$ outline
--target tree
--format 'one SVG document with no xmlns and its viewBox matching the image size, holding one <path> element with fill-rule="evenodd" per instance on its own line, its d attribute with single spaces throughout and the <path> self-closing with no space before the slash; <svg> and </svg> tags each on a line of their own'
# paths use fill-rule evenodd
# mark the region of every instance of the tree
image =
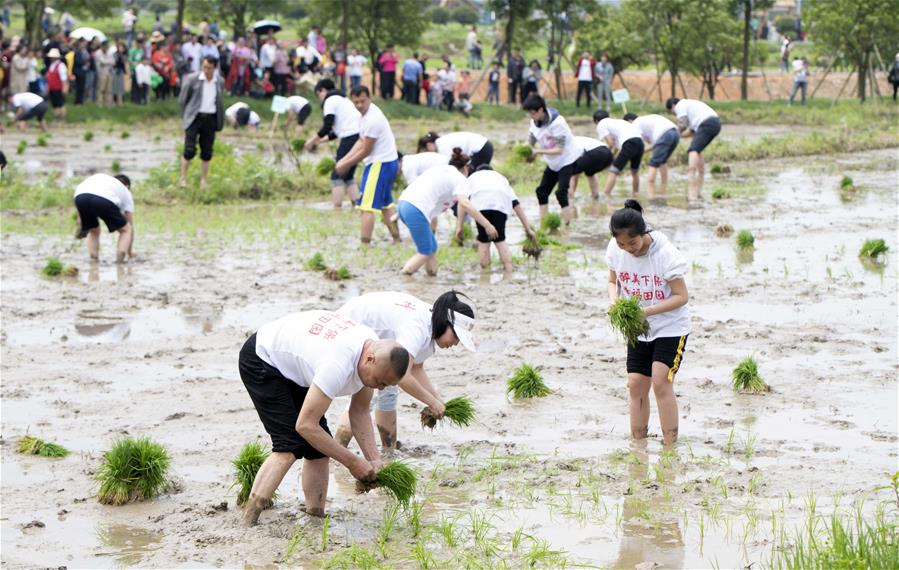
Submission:
<svg viewBox="0 0 899 570">
<path fill-rule="evenodd" d="M 872 67 L 872 56 L 877 46 L 895 46 L 899 33 L 899 0 L 808 0 L 804 7 L 807 21 L 809 22 L 810 36 L 831 50 L 834 56 L 841 52 L 853 64 L 858 73 L 857 93 L 860 101 L 866 101 L 866 83 L 869 71 Z"/>
<path fill-rule="evenodd" d="M 224 27 L 228 26 L 232 29 L 233 37 L 237 38 L 246 34 L 248 24 L 255 20 L 278 15 L 287 8 L 288 0 L 190 0 L 188 10 L 192 17 L 202 19 L 208 19 L 214 15 L 218 16 Z"/>
<path fill-rule="evenodd" d="M 701 76 L 705 88 L 709 94 L 709 98 L 714 100 L 718 78 L 724 66 L 735 58 L 740 48 L 740 42 L 738 38 L 739 25 L 732 11 L 733 5 L 731 0 L 706 0 L 697 3 L 686 12 L 685 19 L 686 26 L 693 32 L 686 38 L 686 56 L 683 67 L 688 71 Z"/>
<path fill-rule="evenodd" d="M 513 43 L 518 47 L 516 32 L 521 33 L 517 24 L 522 21 L 528 22 L 535 6 L 535 0 L 488 0 L 487 7 L 494 12 L 498 21 L 505 20 L 505 27 L 499 51 L 494 55 L 494 60 L 502 62 L 504 55 L 511 54 Z"/>
<path fill-rule="evenodd" d="M 561 73 L 563 54 L 563 48 L 568 42 L 573 32 L 581 27 L 586 20 L 588 15 L 600 9 L 597 0 L 540 0 L 537 7 L 543 12 L 545 20 L 549 21 L 548 48 L 548 68 L 552 68 L 554 72 L 556 93 L 559 98 L 563 97 L 561 86 Z"/>
<path fill-rule="evenodd" d="M 741 100 L 748 100 L 748 75 L 750 64 L 750 36 L 752 29 L 751 21 L 753 10 L 761 10 L 769 8 L 773 5 L 773 0 L 739 0 L 739 6 L 743 16 L 742 62 L 741 81 Z"/>
<path fill-rule="evenodd" d="M 684 65 L 684 61 L 690 48 L 691 36 L 704 31 L 704 26 L 696 30 L 690 30 L 685 18 L 689 11 L 696 8 L 703 0 L 626 0 L 625 4 L 634 19 L 632 26 L 646 36 L 648 45 L 652 46 L 658 63 L 663 68 L 658 71 L 668 70 L 671 78 L 671 97 L 676 96 L 676 87 L 680 72 Z"/>
<path fill-rule="evenodd" d="M 176 19 L 176 41 L 181 44 L 182 41 L 182 37 L 184 25 L 185 0 L 178 0 L 177 4 Z"/>
<path fill-rule="evenodd" d="M 59 0 L 53 3 L 60 15 L 64 11 L 68 11 L 77 16 L 82 17 L 89 15 L 96 17 L 103 17 L 108 15 L 112 9 L 121 5 L 120 0 Z M 44 34 L 41 25 L 41 21 L 47 4 L 45 0 L 21 0 L 24 9 L 25 23 L 25 32 L 30 49 L 40 49 Z"/>
<path fill-rule="evenodd" d="M 651 53 L 647 48 L 646 38 L 633 26 L 633 18 L 629 11 L 629 4 L 615 6 L 600 6 L 577 32 L 576 37 L 577 54 L 589 50 L 597 60 L 603 52 L 609 53 L 609 60 L 618 72 L 630 67 L 643 65 L 650 62 Z"/>
</svg>

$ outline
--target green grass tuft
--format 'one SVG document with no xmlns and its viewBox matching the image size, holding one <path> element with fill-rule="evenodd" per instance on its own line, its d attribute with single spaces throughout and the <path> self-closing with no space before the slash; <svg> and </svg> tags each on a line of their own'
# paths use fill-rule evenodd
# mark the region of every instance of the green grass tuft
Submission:
<svg viewBox="0 0 899 570">
<path fill-rule="evenodd" d="M 735 390 L 755 393 L 768 391 L 769 387 L 759 374 L 758 365 L 755 359 L 750 356 L 741 361 L 735 368 L 732 373 L 733 386 Z"/>
<path fill-rule="evenodd" d="M 608 310 L 611 326 L 623 336 L 629 346 L 636 346 L 637 339 L 640 335 L 648 333 L 649 329 L 649 325 L 645 318 L 638 298 L 634 297 L 620 297 Z"/>
<path fill-rule="evenodd" d="M 84 132 L 83 137 L 84 141 L 89 142 L 94 138 L 94 133 L 90 130 L 88 130 Z M 109 146 L 108 144 L 107 147 Z"/>
<path fill-rule="evenodd" d="M 26 140 L 20 140 L 16 148 L 16 152 L 19 156 L 20 155 L 24 153 L 28 146 L 28 144 Z"/>
<path fill-rule="evenodd" d="M 543 397 L 553 393 L 545 383 L 541 375 L 535 368 L 530 365 L 525 363 L 519 367 L 508 381 L 507 386 L 507 393 L 511 393 L 513 397 L 518 399 L 538 397 Z"/>
<path fill-rule="evenodd" d="M 259 442 L 249 442 L 243 446 L 238 456 L 234 458 L 231 462 L 235 469 L 236 480 L 231 487 L 239 485 L 237 497 L 237 504 L 242 505 L 246 503 L 249 497 L 257 472 L 269 455 L 269 451 Z"/>
<path fill-rule="evenodd" d="M 106 144 L 104 147 L 104 152 L 110 152 L 112 151 L 112 147 L 110 144 Z"/>
<path fill-rule="evenodd" d="M 550 234 L 557 234 L 562 225 L 562 219 L 560 214 L 554 212 L 550 212 L 545 215 L 541 221 L 541 229 Z"/>
<path fill-rule="evenodd" d="M 21 438 L 18 443 L 16 449 L 17 453 L 29 455 L 35 455 L 43 457 L 58 458 L 66 457 L 70 452 L 64 447 L 51 442 L 46 442 L 38 438 L 27 435 Z"/>
<path fill-rule="evenodd" d="M 170 464 L 170 457 L 165 447 L 145 437 L 137 439 L 126 437 L 116 441 L 110 450 L 103 454 L 103 462 L 95 476 L 100 485 L 98 496 L 99 502 L 104 504 L 121 505 L 131 501 L 141 501 L 154 497 L 169 487 L 167 475 Z"/>
<path fill-rule="evenodd" d="M 739 231 L 736 237 L 736 242 L 739 248 L 741 249 L 754 248 L 755 239 L 752 233 L 748 230 L 743 229 Z"/>
<path fill-rule="evenodd" d="M 59 275 L 63 273 L 64 267 L 62 262 L 57 258 L 53 257 L 48 259 L 46 264 L 42 270 L 43 275 L 51 277 Z"/>
<path fill-rule="evenodd" d="M 320 271 L 325 271 L 327 268 L 323 255 L 319 252 L 317 252 L 306 262 L 305 266 L 307 270 Z"/>
<path fill-rule="evenodd" d="M 876 260 L 879 256 L 884 255 L 888 252 L 889 248 L 883 239 L 870 239 L 865 241 L 859 252 L 859 257 L 866 258 L 873 260 Z"/>
<path fill-rule="evenodd" d="M 324 157 L 318 161 L 315 167 L 315 172 L 319 177 L 329 176 L 334 169 L 336 163 L 334 159 L 330 157 Z"/>
<path fill-rule="evenodd" d="M 402 462 L 394 461 L 381 469 L 377 475 L 376 486 L 382 487 L 401 504 L 406 507 L 413 496 L 415 492 L 417 483 L 417 476 L 414 470 Z"/>
<path fill-rule="evenodd" d="M 474 420 L 475 414 L 475 410 L 472 401 L 468 398 L 463 396 L 450 399 L 444 403 L 445 409 L 444 418 L 459 427 L 467 427 Z M 425 407 L 421 414 L 421 422 L 423 427 L 428 427 L 433 429 L 436 426 L 438 419 L 433 413 L 430 407 Z"/>
<path fill-rule="evenodd" d="M 338 280 L 347 280 L 352 278 L 352 274 L 346 266 L 343 266 L 337 269 L 337 274 Z"/>
<path fill-rule="evenodd" d="M 723 199 L 727 199 L 732 197 L 731 193 L 727 189 L 719 187 L 714 189 L 711 195 L 712 198 L 716 200 Z"/>
</svg>

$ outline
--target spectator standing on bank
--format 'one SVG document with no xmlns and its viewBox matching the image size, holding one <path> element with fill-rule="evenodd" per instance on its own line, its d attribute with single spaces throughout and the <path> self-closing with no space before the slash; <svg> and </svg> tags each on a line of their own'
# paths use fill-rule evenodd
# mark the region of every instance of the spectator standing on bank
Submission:
<svg viewBox="0 0 899 570">
<path fill-rule="evenodd" d="M 12 56 L 10 66 L 8 70 L 8 83 L 9 93 L 16 94 L 28 91 L 29 51 L 27 43 L 23 42 L 18 45 L 15 55 Z"/>
<path fill-rule="evenodd" d="M 287 52 L 284 46 L 276 44 L 276 49 L 274 58 L 272 79 L 277 94 L 284 96 L 288 94 L 288 79 L 291 73 L 290 64 Z"/>
<path fill-rule="evenodd" d="M 143 34 L 138 33 L 135 38 L 134 45 L 128 49 L 128 61 L 130 65 L 131 73 L 131 103 L 139 103 L 138 94 L 135 89 L 135 85 L 137 84 L 135 75 L 137 66 L 141 63 L 146 54 L 145 49 L 145 43 Z"/>
<path fill-rule="evenodd" d="M 271 74 L 273 74 L 274 63 L 277 50 L 277 44 L 275 38 L 271 35 L 269 35 L 265 42 L 259 50 L 259 59 L 260 65 L 263 69 L 263 73 L 267 71 Z"/>
<path fill-rule="evenodd" d="M 408 58 L 404 63 L 402 68 L 403 80 L 403 97 L 406 102 L 412 104 L 419 105 L 419 93 L 423 77 L 423 67 L 419 59 L 419 55 L 416 51 L 409 60 Z"/>
<path fill-rule="evenodd" d="M 65 119 L 66 114 L 65 109 L 65 97 L 69 89 L 69 80 L 68 67 L 61 59 L 60 51 L 56 48 L 51 48 L 47 54 L 50 62 L 47 73 L 47 78 L 48 92 L 55 119 Z"/>
<path fill-rule="evenodd" d="M 896 101 L 897 99 L 897 92 L 899 92 L 899 52 L 895 56 L 894 62 L 889 72 L 888 77 L 889 82 L 892 84 L 893 90 L 893 100 Z"/>
<path fill-rule="evenodd" d="M 801 89 L 801 102 L 802 106 L 806 106 L 806 96 L 808 84 L 808 61 L 804 58 L 796 57 L 792 63 L 794 78 L 793 88 L 788 103 L 791 106 L 798 91 Z"/>
<path fill-rule="evenodd" d="M 529 67 L 524 70 L 522 77 L 522 101 L 527 98 L 527 96 L 533 93 L 539 95 L 539 87 L 542 76 L 542 71 L 539 63 L 536 59 L 531 61 Z"/>
<path fill-rule="evenodd" d="M 483 63 L 481 54 L 482 52 L 479 40 L 477 35 L 476 26 L 472 25 L 472 26 L 466 37 L 465 44 L 469 54 L 469 67 L 473 69 L 480 69 Z"/>
<path fill-rule="evenodd" d="M 205 189 L 210 162 L 212 158 L 216 132 L 222 130 L 224 123 L 224 87 L 221 79 L 215 72 L 218 62 L 211 58 L 203 59 L 201 72 L 185 76 L 183 85 L 179 98 L 179 104 L 182 116 L 182 125 L 185 130 L 184 150 L 182 159 L 180 181 L 182 187 L 186 186 L 187 172 L 191 161 L 196 155 L 197 142 L 199 141 L 201 163 L 200 190 Z"/>
<path fill-rule="evenodd" d="M 125 86 L 125 78 L 129 73 L 129 54 L 124 40 L 119 40 L 115 50 L 112 83 L 112 94 L 113 104 L 120 105 L 124 102 Z"/>
<path fill-rule="evenodd" d="M 591 107 L 591 92 L 595 77 L 595 69 L 596 61 L 589 52 L 584 51 L 575 65 L 574 69 L 576 78 L 578 82 L 578 87 L 576 97 L 576 106 L 579 108 L 582 94 L 586 95 L 586 103 L 587 107 Z"/>
<path fill-rule="evenodd" d="M 487 102 L 488 104 L 492 103 L 498 106 L 499 102 L 499 85 L 501 73 L 499 62 L 494 62 L 488 76 L 488 89 Z"/>
<path fill-rule="evenodd" d="M 149 91 L 151 84 L 151 76 L 152 68 L 148 57 L 144 56 L 134 67 L 134 72 L 132 86 L 132 102 L 145 106 L 148 102 Z"/>
<path fill-rule="evenodd" d="M 202 58 L 202 46 L 197 41 L 195 36 L 189 33 L 186 40 L 181 47 L 181 54 L 184 60 L 187 64 L 187 73 L 195 73 L 200 70 Z"/>
<path fill-rule="evenodd" d="M 75 77 L 75 98 L 74 105 L 80 105 L 84 103 L 87 78 L 91 63 L 90 55 L 87 49 L 87 41 L 83 39 L 78 41 L 76 49 L 74 51 L 73 74 Z"/>
<path fill-rule="evenodd" d="M 130 49 L 133 40 L 135 25 L 137 18 L 132 8 L 127 8 L 123 13 L 121 22 L 125 33 L 125 40 L 129 49 Z"/>
<path fill-rule="evenodd" d="M 517 98 L 520 94 L 522 103 L 525 97 L 523 92 L 524 88 L 522 81 L 523 79 L 523 73 L 526 67 L 526 63 L 519 48 L 515 48 L 507 66 L 508 92 L 508 102 L 513 104 L 517 102 Z"/>
<path fill-rule="evenodd" d="M 392 99 L 394 94 L 395 84 L 396 67 L 399 60 L 398 55 L 394 52 L 394 48 L 393 44 L 388 44 L 385 50 L 378 59 L 378 63 L 380 70 L 381 92 L 381 97 L 385 99 Z"/>
<path fill-rule="evenodd" d="M 113 95 L 112 86 L 115 63 L 115 55 L 110 49 L 108 42 L 104 40 L 99 48 L 95 53 L 94 58 L 97 76 L 97 102 L 100 107 L 112 106 L 113 102 Z"/>
<path fill-rule="evenodd" d="M 608 53 L 603 53 L 599 61 L 595 63 L 594 76 L 596 83 L 596 88 L 597 104 L 598 108 L 611 110 L 612 106 L 611 88 L 614 75 L 614 68 L 609 59 Z"/>
<path fill-rule="evenodd" d="M 350 80 L 350 85 L 351 89 L 361 85 L 365 65 L 367 61 L 367 58 L 359 53 L 358 49 L 353 48 L 347 58 L 348 69 L 348 73 Z"/>
<path fill-rule="evenodd" d="M 781 72 L 787 72 L 789 68 L 789 60 L 791 49 L 791 42 L 790 37 L 784 36 L 782 42 L 780 50 L 781 60 L 781 67 L 780 65 Z"/>
</svg>

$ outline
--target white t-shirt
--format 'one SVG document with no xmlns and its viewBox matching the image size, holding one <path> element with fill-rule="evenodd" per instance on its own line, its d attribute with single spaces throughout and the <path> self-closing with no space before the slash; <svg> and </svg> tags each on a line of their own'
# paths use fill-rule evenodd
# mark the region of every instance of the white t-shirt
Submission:
<svg viewBox="0 0 899 570">
<path fill-rule="evenodd" d="M 112 202 L 121 210 L 125 212 L 134 212 L 134 203 L 132 195 L 128 188 L 121 182 L 112 176 L 105 174 L 99 173 L 89 176 L 75 188 L 74 197 L 84 194 L 89 194 L 98 196 L 106 199 Z"/>
<path fill-rule="evenodd" d="M 295 49 L 297 58 L 302 59 L 306 65 L 310 65 L 316 60 L 321 60 L 321 55 L 316 48 L 311 45 L 304 46 L 299 46 Z"/>
<path fill-rule="evenodd" d="M 294 95 L 287 98 L 287 109 L 292 112 L 298 114 L 305 106 L 309 105 L 309 101 L 303 97 Z"/>
<path fill-rule="evenodd" d="M 274 61 L 277 50 L 277 46 L 275 44 L 267 43 L 260 48 L 260 65 L 265 68 L 271 67 L 274 65 Z"/>
<path fill-rule="evenodd" d="M 560 155 L 542 155 L 548 167 L 552 170 L 557 172 L 566 166 L 576 161 L 582 153 L 581 149 L 575 144 L 573 135 L 564 117 L 558 114 L 554 120 L 547 125 L 538 127 L 532 119 L 528 132 L 533 136 L 540 147 L 545 149 L 562 147 L 563 151 Z"/>
<path fill-rule="evenodd" d="M 229 106 L 225 111 L 225 115 L 233 120 L 236 120 L 237 112 L 242 108 L 250 108 L 245 102 L 237 102 Z M 251 110 L 250 113 L 247 125 L 250 126 L 257 126 L 260 122 L 260 117 L 256 112 Z"/>
<path fill-rule="evenodd" d="M 421 364 L 435 352 L 435 342 L 432 334 L 430 306 L 410 294 L 398 292 L 375 292 L 362 295 L 350 300 L 340 308 L 338 312 L 371 329 L 382 339 L 394 339 L 409 352 L 415 363 Z"/>
<path fill-rule="evenodd" d="M 458 196 L 469 196 L 468 179 L 455 167 L 448 165 L 443 166 L 436 166 L 428 170 L 428 176 L 419 177 L 403 191 L 398 200 L 408 202 L 416 207 L 430 220 L 437 218 L 440 214 L 450 208 L 457 200 Z"/>
<path fill-rule="evenodd" d="M 581 60 L 578 72 L 578 81 L 592 81 L 593 76 L 592 73 L 592 66 L 590 60 L 586 58 Z"/>
<path fill-rule="evenodd" d="M 605 140 L 606 136 L 611 136 L 614 146 L 620 150 L 624 142 L 632 138 L 642 139 L 641 132 L 637 127 L 630 123 L 621 119 L 605 118 L 598 123 L 596 127 L 597 135 L 600 140 Z"/>
<path fill-rule="evenodd" d="M 361 119 L 359 133 L 361 138 L 374 138 L 375 142 L 370 154 L 364 158 L 364 164 L 368 165 L 377 162 L 390 162 L 398 159 L 397 150 L 393 133 L 386 117 L 376 104 L 371 103 L 366 113 Z"/>
<path fill-rule="evenodd" d="M 579 136 L 575 136 L 574 139 L 576 145 L 582 149 L 582 152 L 587 152 L 595 149 L 599 147 L 606 147 L 608 146 L 605 142 L 591 137 Z"/>
<path fill-rule="evenodd" d="M 351 101 L 343 96 L 337 95 L 331 95 L 325 99 L 323 107 L 323 116 L 334 115 L 335 119 L 333 129 L 338 138 L 345 138 L 359 133 L 361 116 Z"/>
<path fill-rule="evenodd" d="M 675 114 L 678 119 L 686 117 L 688 122 L 689 129 L 695 132 L 702 122 L 711 117 L 718 117 L 717 113 L 701 100 L 682 99 L 674 107 Z"/>
<path fill-rule="evenodd" d="M 665 117 L 657 114 L 650 114 L 641 116 L 634 120 L 632 124 L 639 130 L 644 141 L 650 145 L 654 145 L 658 139 L 671 129 L 677 129 L 677 125 Z"/>
<path fill-rule="evenodd" d="M 356 76 L 361 77 L 363 74 L 363 67 L 367 60 L 363 55 L 349 55 L 347 58 L 348 72 L 350 76 Z"/>
<path fill-rule="evenodd" d="M 29 111 L 44 101 L 42 97 L 36 94 L 29 92 L 22 92 L 22 93 L 13 94 L 12 101 L 13 108 L 21 109 L 25 112 Z"/>
<path fill-rule="evenodd" d="M 378 339 L 374 331 L 336 312 L 314 310 L 291 314 L 262 326 L 256 333 L 256 353 L 263 361 L 277 369 L 283 376 L 303 387 L 310 387 L 313 383 L 328 397 L 351 396 L 364 388 L 357 369 L 365 341 Z"/>
<path fill-rule="evenodd" d="M 670 243 L 665 235 L 657 231 L 652 231 L 650 235 L 654 241 L 645 255 L 637 257 L 620 249 L 615 239 L 611 239 L 607 247 L 606 260 L 608 267 L 617 274 L 621 297 L 638 297 L 643 307 L 660 303 L 671 296 L 670 280 L 685 277 L 687 266 L 685 259 L 676 247 Z M 649 334 L 640 336 L 639 340 L 647 342 L 663 337 L 677 337 L 689 334 L 692 330 L 688 304 L 677 309 L 648 317 Z"/>
<path fill-rule="evenodd" d="M 461 148 L 463 153 L 469 156 L 483 149 L 488 140 L 486 136 L 471 132 L 455 132 L 440 136 L 436 139 L 435 143 L 438 153 L 448 156 L 452 156 L 453 148 Z"/>
<path fill-rule="evenodd" d="M 140 85 L 151 85 L 151 70 L 150 66 L 140 63 L 135 66 L 135 76 L 136 82 Z"/>
<path fill-rule="evenodd" d="M 420 175 L 432 167 L 444 165 L 448 164 L 448 158 L 441 154 L 434 152 L 424 152 L 411 155 L 404 155 L 402 159 L 402 173 L 407 183 L 410 184 L 416 180 Z"/>
<path fill-rule="evenodd" d="M 481 170 L 468 177 L 469 193 L 469 199 L 478 211 L 491 210 L 499 211 L 511 217 L 513 211 L 513 202 L 518 199 L 505 176 L 493 170 Z"/>
<path fill-rule="evenodd" d="M 189 64 L 191 73 L 200 71 L 202 56 L 202 48 L 201 44 L 194 42 L 187 42 L 182 45 L 181 52 L 185 60 L 190 59 Z"/>
</svg>

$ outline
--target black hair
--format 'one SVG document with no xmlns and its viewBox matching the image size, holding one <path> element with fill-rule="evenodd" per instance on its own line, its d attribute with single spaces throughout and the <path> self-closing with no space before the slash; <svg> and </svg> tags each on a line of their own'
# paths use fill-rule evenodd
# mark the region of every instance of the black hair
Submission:
<svg viewBox="0 0 899 570">
<path fill-rule="evenodd" d="M 236 122 L 238 126 L 245 126 L 248 124 L 250 117 L 250 109 L 247 107 L 242 107 L 237 110 L 235 116 Z"/>
<path fill-rule="evenodd" d="M 452 149 L 452 155 L 449 160 L 449 165 L 450 165 L 460 170 L 464 167 L 469 164 L 470 160 L 469 156 L 463 153 L 461 147 L 456 147 Z"/>
<path fill-rule="evenodd" d="M 418 139 L 417 147 L 417 151 L 422 152 L 427 151 L 427 145 L 430 143 L 435 143 L 438 138 L 439 138 L 439 134 L 434 131 L 430 131 Z"/>
<path fill-rule="evenodd" d="M 680 100 L 676 97 L 672 97 L 668 99 L 667 98 L 665 105 L 667 110 L 670 111 L 675 107 Z"/>
<path fill-rule="evenodd" d="M 206 55 L 208 56 L 204 56 L 203 60 L 208 62 L 215 66 L 217 66 L 220 60 L 216 57 L 211 55 Z"/>
<path fill-rule="evenodd" d="M 371 96 L 370 92 L 367 86 L 363 85 L 358 85 L 352 88 L 350 92 L 351 97 L 357 97 L 361 95 L 365 95 L 369 97 Z"/>
<path fill-rule="evenodd" d="M 315 86 L 313 91 L 317 94 L 319 90 L 324 89 L 329 92 L 335 89 L 335 84 L 331 79 L 327 78 L 323 78 L 318 81 Z"/>
<path fill-rule="evenodd" d="M 614 212 L 610 219 L 609 227 L 612 236 L 615 237 L 625 232 L 630 236 L 638 236 L 648 233 L 646 222 L 642 216 L 643 208 L 637 200 L 629 199 L 624 202 L 624 207 Z"/>
<path fill-rule="evenodd" d="M 413 52 L 413 58 L 418 60 L 419 56 L 418 52 Z"/>
<path fill-rule="evenodd" d="M 543 109 L 546 113 L 546 107 L 545 100 L 538 94 L 533 93 L 528 95 L 522 104 L 522 109 L 526 111 L 535 111 L 539 109 Z"/>
<path fill-rule="evenodd" d="M 130 189 L 131 185 L 131 183 L 130 179 L 127 175 L 120 173 L 113 176 L 113 177 L 122 183 L 125 187 Z"/>
<path fill-rule="evenodd" d="M 391 369 L 397 378 L 402 379 L 405 375 L 409 368 L 409 364 L 411 359 L 408 350 L 398 344 L 392 348 L 389 354 L 389 362 Z"/>
<path fill-rule="evenodd" d="M 605 110 L 599 109 L 593 113 L 593 119 L 594 123 L 597 123 L 604 119 L 609 117 L 609 113 Z"/>
<path fill-rule="evenodd" d="M 2 171 L 7 165 L 7 159 L 5 155 L 1 150 L 0 153 L 0 171 Z"/>
<path fill-rule="evenodd" d="M 629 112 L 630 113 L 626 113 L 623 117 L 623 120 L 628 121 L 632 121 L 639 117 L 635 113 Z"/>
<path fill-rule="evenodd" d="M 432 329 L 432 338 L 436 339 L 443 335 L 448 327 L 454 327 L 454 319 L 453 312 L 457 312 L 473 319 L 475 318 L 474 312 L 470 305 L 461 300 L 459 296 L 468 297 L 454 290 L 450 290 L 440 295 L 435 301 L 432 307 L 431 321 Z"/>
<path fill-rule="evenodd" d="M 401 162 L 404 156 L 403 152 L 397 151 L 398 158 L 396 159 Z"/>
</svg>

